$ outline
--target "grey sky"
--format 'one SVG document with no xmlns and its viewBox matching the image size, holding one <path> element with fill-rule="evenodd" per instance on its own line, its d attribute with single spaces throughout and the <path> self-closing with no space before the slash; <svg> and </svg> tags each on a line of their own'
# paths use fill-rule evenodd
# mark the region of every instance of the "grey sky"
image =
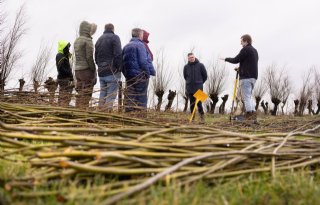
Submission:
<svg viewBox="0 0 320 205">
<path fill-rule="evenodd" d="M 51 74 L 55 76 L 54 57 L 57 41 L 62 39 L 74 42 L 76 29 L 82 20 L 96 23 L 99 27 L 94 37 L 94 43 L 102 33 L 104 24 L 110 22 L 115 25 L 115 31 L 120 37 L 123 46 L 130 40 L 130 32 L 133 27 L 140 27 L 150 32 L 150 47 L 154 54 L 160 48 L 164 48 L 171 70 L 173 70 L 174 76 L 178 76 L 178 71 L 183 65 L 183 56 L 191 47 L 195 46 L 195 53 L 205 65 L 214 58 L 223 57 L 234 57 L 241 50 L 240 41 L 241 34 L 249 33 L 253 39 L 253 46 L 257 48 L 260 56 L 259 67 L 260 77 L 262 76 L 264 68 L 272 63 L 276 63 L 281 67 L 285 64 L 297 89 L 302 75 L 311 65 L 320 65 L 319 51 L 320 45 L 320 28 L 318 20 L 320 16 L 319 10 L 320 4 L 319 0 L 270 0 L 266 1 L 250 0 L 237 1 L 233 0 L 199 0 L 195 1 L 187 0 L 135 0 L 112 0 L 106 1 L 92 0 L 88 1 L 80 0 L 6 0 L 7 10 L 12 14 L 21 4 L 26 3 L 26 10 L 28 18 L 28 33 L 23 40 L 23 48 L 26 55 L 22 61 L 21 67 L 17 68 L 11 78 L 14 86 L 19 78 L 29 74 L 31 65 L 37 54 L 41 41 L 54 45 L 51 70 Z M 227 64 L 230 69 L 235 65 Z M 229 78 L 233 78 L 232 71 Z"/>
</svg>

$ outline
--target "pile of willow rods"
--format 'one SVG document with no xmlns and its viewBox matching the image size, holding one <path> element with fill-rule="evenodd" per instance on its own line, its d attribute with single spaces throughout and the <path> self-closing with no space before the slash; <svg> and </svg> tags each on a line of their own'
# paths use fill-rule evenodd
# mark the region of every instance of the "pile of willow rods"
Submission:
<svg viewBox="0 0 320 205">
<path fill-rule="evenodd" d="M 173 184 L 177 186 L 187 186 L 200 180 L 213 181 L 219 178 L 227 179 L 236 176 L 262 172 L 269 173 L 274 176 L 281 171 L 303 169 L 317 171 L 320 160 L 320 124 L 318 120 L 290 132 L 262 133 L 252 134 L 232 132 L 227 130 L 204 126 L 164 124 L 107 113 L 101 113 L 71 109 L 30 105 L 23 105 L 0 103 L 0 156 L 2 160 L 17 161 L 25 163 L 30 167 L 25 175 L 6 181 L 5 187 L 14 197 L 33 198 L 41 196 L 60 195 L 67 200 L 75 195 L 79 198 L 99 198 L 103 204 L 113 204 L 156 183 Z M 74 181 L 84 179 L 92 179 L 98 174 L 106 177 L 105 183 L 99 186 L 92 187 L 91 194 L 81 189 L 71 196 L 67 189 L 48 190 L 50 186 L 58 181 Z"/>
</svg>

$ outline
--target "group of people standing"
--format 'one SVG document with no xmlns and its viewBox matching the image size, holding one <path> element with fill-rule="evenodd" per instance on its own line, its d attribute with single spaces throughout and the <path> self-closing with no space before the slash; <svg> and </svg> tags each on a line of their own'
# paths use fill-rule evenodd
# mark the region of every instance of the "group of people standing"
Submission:
<svg viewBox="0 0 320 205">
<path fill-rule="evenodd" d="M 58 44 L 58 53 L 56 57 L 56 64 L 58 72 L 59 96 L 58 102 L 60 106 L 65 106 L 69 105 L 71 98 L 71 94 L 74 87 L 78 93 L 76 96 L 76 107 L 84 108 L 89 106 L 89 102 L 92 96 L 93 88 L 97 81 L 97 74 L 99 78 L 100 85 L 99 108 L 106 109 L 111 111 L 116 97 L 120 79 L 122 73 L 126 80 L 125 107 L 126 112 L 139 110 L 147 108 L 147 92 L 150 76 L 155 76 L 156 73 L 152 63 L 153 59 L 153 54 L 148 46 L 148 42 L 149 33 L 139 28 L 132 29 L 132 37 L 129 43 L 122 48 L 119 36 L 115 34 L 113 24 L 109 23 L 105 25 L 104 33 L 99 38 L 94 47 L 92 37 L 96 31 L 97 25 L 83 21 L 80 25 L 79 33 L 80 35 L 74 42 L 75 65 L 74 69 L 75 73 L 76 83 L 74 81 L 71 67 L 69 61 L 71 57 L 70 51 L 71 43 L 66 41 L 60 41 Z M 239 70 L 241 96 L 245 106 L 246 114 L 246 118 L 256 118 L 256 114 L 252 100 L 252 92 L 258 76 L 258 53 L 252 45 L 252 41 L 251 36 L 246 34 L 241 37 L 241 42 L 242 48 L 239 54 L 234 58 L 221 58 L 221 60 L 235 64 L 240 63 Z M 203 90 L 203 85 L 207 79 L 207 72 L 205 66 L 197 59 L 193 53 L 188 53 L 188 62 L 184 67 L 183 73 L 186 83 L 186 93 L 190 101 L 190 109 L 192 113 L 196 99 L 193 96 L 198 89 Z M 200 120 L 204 122 L 204 113 L 201 101 L 197 104 L 200 115 Z"/>
<path fill-rule="evenodd" d="M 125 95 L 125 112 L 133 111 L 147 108 L 147 92 L 150 76 L 155 76 L 155 70 L 152 63 L 153 59 L 153 55 L 147 44 L 149 43 L 148 39 L 149 35 L 147 31 L 137 28 L 132 29 L 132 37 L 129 43 L 122 48 L 119 36 L 114 33 L 114 25 L 110 23 L 105 25 L 104 33 L 99 38 L 94 47 L 92 36 L 96 31 L 98 25 L 84 21 L 80 25 L 79 36 L 74 43 L 75 67 L 74 67 L 76 83 L 74 81 L 70 61 L 71 56 L 70 51 L 71 43 L 64 41 L 59 41 L 58 46 L 58 53 L 56 57 L 56 64 L 58 72 L 57 81 L 59 85 L 59 93 L 58 104 L 62 106 L 68 106 L 71 100 L 71 94 L 74 86 L 78 94 L 76 96 L 76 107 L 83 108 L 88 107 L 93 93 L 93 88 L 97 81 L 97 76 L 99 77 L 100 85 L 99 108 L 111 111 L 117 94 L 121 73 L 125 76 L 127 89 Z"/>
</svg>

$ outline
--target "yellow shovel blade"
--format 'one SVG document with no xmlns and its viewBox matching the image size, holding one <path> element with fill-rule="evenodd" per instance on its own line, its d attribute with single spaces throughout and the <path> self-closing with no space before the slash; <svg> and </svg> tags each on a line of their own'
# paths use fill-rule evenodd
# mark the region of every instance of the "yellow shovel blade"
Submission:
<svg viewBox="0 0 320 205">
<path fill-rule="evenodd" d="M 208 97 L 208 95 L 201 90 L 200 89 L 193 95 L 196 99 L 196 100 L 192 114 L 189 120 L 189 122 L 191 122 L 195 113 L 196 108 L 199 101 L 201 101 L 203 103 Z"/>
<path fill-rule="evenodd" d="M 202 102 L 203 103 L 208 97 L 208 95 L 201 90 L 199 89 L 193 96 L 198 100 Z"/>
</svg>

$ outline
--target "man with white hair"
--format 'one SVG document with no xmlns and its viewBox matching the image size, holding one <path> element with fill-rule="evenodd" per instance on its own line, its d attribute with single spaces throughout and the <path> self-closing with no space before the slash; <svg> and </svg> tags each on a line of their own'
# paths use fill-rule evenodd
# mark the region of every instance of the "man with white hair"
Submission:
<svg viewBox="0 0 320 205">
<path fill-rule="evenodd" d="M 143 42 L 143 30 L 139 28 L 133 28 L 132 31 L 132 38 L 128 44 L 123 48 L 123 53 L 122 57 L 123 63 L 122 71 L 126 79 L 127 93 L 125 96 L 125 100 L 126 104 L 125 107 L 125 111 L 128 112 L 138 110 L 145 110 L 147 107 L 147 93 L 150 75 L 155 75 L 154 68 L 150 56 Z"/>
</svg>

